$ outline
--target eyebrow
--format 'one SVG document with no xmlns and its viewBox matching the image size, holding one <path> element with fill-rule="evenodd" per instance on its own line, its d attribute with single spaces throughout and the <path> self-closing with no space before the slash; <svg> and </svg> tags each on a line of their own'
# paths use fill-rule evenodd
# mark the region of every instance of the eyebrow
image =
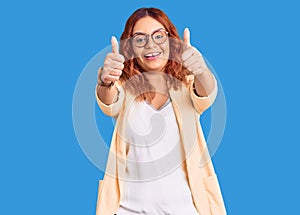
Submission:
<svg viewBox="0 0 300 215">
<path fill-rule="evenodd" d="M 133 36 L 135 35 L 139 35 L 140 34 L 144 35 L 147 33 L 137 31 L 137 32 L 134 33 Z M 165 29 L 161 27 L 162 28 L 159 28 L 153 31 L 152 33 L 162 30 L 166 30 Z"/>
</svg>

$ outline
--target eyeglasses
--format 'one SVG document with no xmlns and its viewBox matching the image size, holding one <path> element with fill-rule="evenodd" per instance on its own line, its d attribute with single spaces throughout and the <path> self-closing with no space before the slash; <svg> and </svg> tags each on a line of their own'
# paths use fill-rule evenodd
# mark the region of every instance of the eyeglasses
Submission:
<svg viewBox="0 0 300 215">
<path fill-rule="evenodd" d="M 138 32 L 139 33 L 135 33 L 131 39 L 132 44 L 140 48 L 146 46 L 149 40 L 149 34 L 146 34 Z M 167 40 L 169 32 L 168 32 L 163 29 L 159 29 L 155 31 L 151 34 L 151 36 L 152 40 L 157 44 L 161 44 L 165 42 Z"/>
</svg>

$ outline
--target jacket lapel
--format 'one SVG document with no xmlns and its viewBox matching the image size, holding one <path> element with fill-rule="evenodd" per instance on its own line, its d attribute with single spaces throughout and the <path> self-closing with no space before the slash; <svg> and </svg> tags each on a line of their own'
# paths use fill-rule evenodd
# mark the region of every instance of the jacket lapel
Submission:
<svg viewBox="0 0 300 215">
<path fill-rule="evenodd" d="M 187 173 L 188 180 L 193 198 L 195 206 L 201 215 L 211 215 L 205 189 L 202 178 L 201 169 L 199 168 L 200 158 L 199 141 L 197 131 L 198 125 L 197 127 L 196 123 L 200 123 L 198 116 L 195 112 L 189 93 L 188 89 L 185 87 L 183 85 L 181 90 L 177 90 L 171 89 L 169 91 L 172 103 L 179 129 L 181 140 L 184 147 L 185 155 L 186 159 Z"/>
</svg>

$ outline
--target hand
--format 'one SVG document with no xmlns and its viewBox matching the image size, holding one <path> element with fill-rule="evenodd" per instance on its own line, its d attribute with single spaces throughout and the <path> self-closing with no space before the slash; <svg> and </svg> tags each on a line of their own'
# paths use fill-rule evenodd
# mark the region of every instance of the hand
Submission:
<svg viewBox="0 0 300 215">
<path fill-rule="evenodd" d="M 119 48 L 117 40 L 114 36 L 111 38 L 112 52 L 108 53 L 105 59 L 103 68 L 98 71 L 98 77 L 100 81 L 104 83 L 109 84 L 118 80 L 119 80 L 120 77 L 122 73 L 122 71 L 124 67 L 124 63 L 125 59 L 123 55 L 119 54 Z"/>
<path fill-rule="evenodd" d="M 201 53 L 195 47 L 191 46 L 190 41 L 190 32 L 188 28 L 185 28 L 184 30 L 183 39 L 184 43 L 187 47 L 187 49 L 183 52 L 182 56 L 182 60 L 184 67 L 188 69 L 190 71 L 195 75 L 199 75 L 201 74 L 208 69 L 208 68 L 203 58 Z"/>
</svg>

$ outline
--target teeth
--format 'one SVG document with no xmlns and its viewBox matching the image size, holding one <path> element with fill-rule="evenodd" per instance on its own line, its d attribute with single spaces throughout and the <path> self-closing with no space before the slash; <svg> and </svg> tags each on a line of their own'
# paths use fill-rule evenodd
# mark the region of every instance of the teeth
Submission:
<svg viewBox="0 0 300 215">
<path fill-rule="evenodd" d="M 160 54 L 159 52 L 153 52 L 155 53 L 150 53 L 145 55 L 145 57 L 152 57 L 156 56 Z"/>
</svg>

